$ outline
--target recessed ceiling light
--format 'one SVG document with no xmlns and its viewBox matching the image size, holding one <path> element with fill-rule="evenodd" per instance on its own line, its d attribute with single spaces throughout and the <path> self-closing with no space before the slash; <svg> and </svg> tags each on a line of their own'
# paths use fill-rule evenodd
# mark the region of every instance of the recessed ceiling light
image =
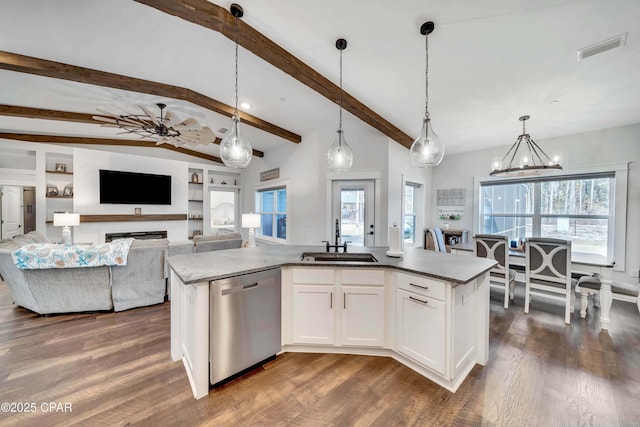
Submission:
<svg viewBox="0 0 640 427">
<path fill-rule="evenodd" d="M 253 107 L 247 102 L 241 102 L 240 105 L 241 108 L 245 110 L 249 110 Z"/>
</svg>

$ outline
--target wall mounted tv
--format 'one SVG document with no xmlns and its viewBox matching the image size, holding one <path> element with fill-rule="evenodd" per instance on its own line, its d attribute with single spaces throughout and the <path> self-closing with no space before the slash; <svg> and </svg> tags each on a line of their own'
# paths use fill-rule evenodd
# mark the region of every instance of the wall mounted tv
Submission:
<svg viewBox="0 0 640 427">
<path fill-rule="evenodd" d="M 100 170 L 99 171 L 100 204 L 125 204 L 148 205 L 171 205 L 171 176 L 108 170 Z"/>
</svg>

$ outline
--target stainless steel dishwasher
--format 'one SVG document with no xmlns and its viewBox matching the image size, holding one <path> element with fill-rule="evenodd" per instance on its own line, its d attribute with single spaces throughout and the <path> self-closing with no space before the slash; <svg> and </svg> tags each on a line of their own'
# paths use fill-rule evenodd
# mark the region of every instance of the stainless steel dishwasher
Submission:
<svg viewBox="0 0 640 427">
<path fill-rule="evenodd" d="M 281 350 L 281 281 L 280 268 L 210 282 L 210 383 L 214 386 L 241 372 L 273 357 Z"/>
</svg>

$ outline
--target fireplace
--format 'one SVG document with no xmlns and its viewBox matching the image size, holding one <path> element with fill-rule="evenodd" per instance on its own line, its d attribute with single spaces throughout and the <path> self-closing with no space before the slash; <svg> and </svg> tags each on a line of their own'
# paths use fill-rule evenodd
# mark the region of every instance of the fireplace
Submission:
<svg viewBox="0 0 640 427">
<path fill-rule="evenodd" d="M 145 231 L 127 232 L 105 233 L 105 242 L 111 242 L 112 240 L 124 238 L 145 239 L 156 239 L 167 238 L 167 233 L 166 229 L 161 231 Z"/>
</svg>

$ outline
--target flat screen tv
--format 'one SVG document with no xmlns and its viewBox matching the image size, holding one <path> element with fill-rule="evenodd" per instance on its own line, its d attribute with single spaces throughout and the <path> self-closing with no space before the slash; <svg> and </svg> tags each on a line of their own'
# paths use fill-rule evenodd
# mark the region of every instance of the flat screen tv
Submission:
<svg viewBox="0 0 640 427">
<path fill-rule="evenodd" d="M 100 204 L 124 204 L 157 205 L 171 205 L 171 176 L 108 170 L 100 170 L 99 171 Z"/>
</svg>

